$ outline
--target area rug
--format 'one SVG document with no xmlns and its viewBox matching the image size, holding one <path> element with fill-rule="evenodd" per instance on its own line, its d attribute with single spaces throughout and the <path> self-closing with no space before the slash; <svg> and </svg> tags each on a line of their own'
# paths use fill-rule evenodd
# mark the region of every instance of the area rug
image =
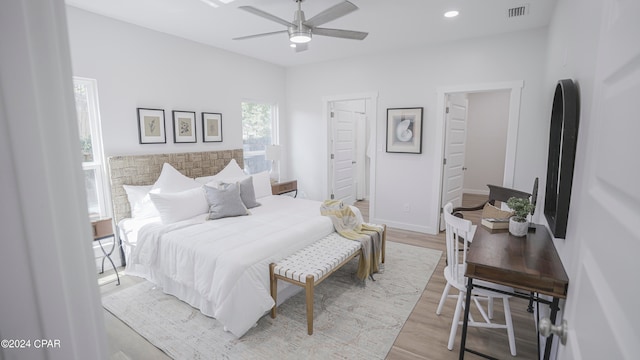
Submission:
<svg viewBox="0 0 640 360">
<path fill-rule="evenodd" d="M 176 359 L 384 359 L 425 288 L 441 256 L 440 251 L 387 241 L 386 262 L 382 273 L 375 275 L 375 281 L 368 280 L 365 284 L 358 282 L 354 275 L 357 269 L 357 259 L 347 264 L 315 288 L 314 331 L 312 336 L 307 335 L 307 329 L 304 292 L 297 293 L 279 307 L 276 319 L 271 319 L 268 315 L 261 318 L 255 327 L 239 339 L 223 330 L 223 326 L 215 319 L 202 315 L 198 310 L 172 296 L 167 295 L 147 281 L 132 286 L 104 297 L 102 306 L 168 355 Z"/>
</svg>

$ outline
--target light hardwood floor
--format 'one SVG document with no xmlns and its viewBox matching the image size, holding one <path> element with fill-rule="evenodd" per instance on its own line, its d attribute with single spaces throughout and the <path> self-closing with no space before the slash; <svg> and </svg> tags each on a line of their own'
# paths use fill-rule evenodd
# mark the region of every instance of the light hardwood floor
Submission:
<svg viewBox="0 0 640 360">
<path fill-rule="evenodd" d="M 448 351 L 447 344 L 456 299 L 448 299 L 441 315 L 437 316 L 435 311 L 446 282 L 443 275 L 445 260 L 444 232 L 437 235 L 431 235 L 396 229 L 388 228 L 387 240 L 440 250 L 443 254 L 437 267 L 418 302 L 397 338 L 386 359 L 395 360 L 458 359 L 461 327 L 459 327 L 453 351 Z M 111 359 L 169 359 L 166 355 L 105 310 L 105 320 L 111 355 Z M 535 325 L 532 314 L 526 312 L 527 304 L 525 300 L 514 298 L 510 301 L 515 330 L 518 359 L 535 359 L 537 349 Z M 509 352 L 506 330 L 469 328 L 467 342 L 469 347 L 501 359 L 512 358 Z M 123 285 L 108 284 L 101 287 L 103 295 L 114 291 L 118 291 L 142 280 L 135 277 L 123 276 Z M 473 205 L 482 203 L 487 197 L 473 195 L 465 195 L 463 205 Z M 497 321 L 503 320 L 502 305 L 498 299 L 495 305 L 494 316 Z M 360 208 L 364 216 L 368 220 L 368 202 L 360 202 L 355 205 Z M 480 217 L 478 212 L 464 216 L 477 223 Z M 478 359 L 475 355 L 467 353 L 466 359 Z M 394 266 L 391 262 L 385 266 Z"/>
<path fill-rule="evenodd" d="M 457 359 L 459 355 L 459 348 L 461 332 L 461 325 L 458 329 L 453 351 L 448 351 L 447 346 L 456 299 L 448 299 L 440 316 L 434 314 L 446 283 L 443 273 L 445 265 L 445 237 L 443 232 L 437 235 L 431 235 L 390 228 L 388 228 L 387 240 L 444 251 L 439 263 L 409 318 L 403 327 L 387 357 L 392 360 Z M 526 311 L 528 301 L 512 297 L 510 302 L 515 331 L 517 354 L 517 359 L 535 359 L 537 351 L 537 339 L 533 315 Z M 468 329 L 467 346 L 473 349 L 501 359 L 514 358 L 510 355 L 506 330 L 473 328 Z M 486 200 L 486 196 L 464 194 L 463 206 L 471 206 L 479 204 Z M 501 301 L 497 299 L 494 308 L 494 318 L 498 323 L 504 320 Z M 477 224 L 481 217 L 481 211 L 464 214 L 466 218 Z M 368 219 L 368 203 L 360 202 L 355 204 Z M 467 352 L 464 359 L 479 359 L 479 357 Z M 389 262 L 388 267 L 394 265 Z"/>
</svg>

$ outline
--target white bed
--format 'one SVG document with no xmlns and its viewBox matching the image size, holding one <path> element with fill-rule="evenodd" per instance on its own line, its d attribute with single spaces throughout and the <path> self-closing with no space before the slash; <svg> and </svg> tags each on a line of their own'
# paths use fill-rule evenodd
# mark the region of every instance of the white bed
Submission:
<svg viewBox="0 0 640 360">
<path fill-rule="evenodd" d="M 156 284 L 166 293 L 171 294 L 197 308 L 204 314 L 216 318 L 235 336 L 241 337 L 274 305 L 269 290 L 269 265 L 322 238 L 334 231 L 331 219 L 320 214 L 320 202 L 272 195 L 268 172 L 251 176 L 252 186 L 248 185 L 247 177 L 242 170 L 243 155 L 240 149 L 193 153 L 120 156 L 109 158 L 109 166 L 114 213 L 124 247 L 128 274 L 143 277 Z M 228 205 L 226 200 L 211 197 L 212 189 L 201 185 L 216 182 L 230 183 L 239 186 L 241 212 L 249 209 L 251 215 L 237 216 L 228 213 L 223 218 L 208 220 L 214 212 L 212 204 L 220 203 L 225 211 L 234 207 Z M 286 286 L 279 286 L 278 301 L 283 301 L 300 289 L 295 286 Z M 256 201 L 262 205 L 256 207 Z"/>
<path fill-rule="evenodd" d="M 206 214 L 168 225 L 162 225 L 159 219 L 127 220 L 120 223 L 123 231 L 128 233 L 127 240 L 136 244 L 128 260 L 127 273 L 145 278 L 161 287 L 165 293 L 171 294 L 199 309 L 203 314 L 214 317 L 222 323 L 228 331 L 239 337 L 251 328 L 274 304 L 269 292 L 269 276 L 268 265 L 285 257 L 334 231 L 330 218 L 320 216 L 320 202 L 281 196 L 269 196 L 258 199 L 262 206 L 251 209 L 251 215 L 208 220 Z"/>
</svg>

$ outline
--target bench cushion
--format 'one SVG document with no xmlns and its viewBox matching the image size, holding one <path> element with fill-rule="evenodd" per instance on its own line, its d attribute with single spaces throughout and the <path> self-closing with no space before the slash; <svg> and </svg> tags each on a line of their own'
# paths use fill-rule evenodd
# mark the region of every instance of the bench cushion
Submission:
<svg viewBox="0 0 640 360">
<path fill-rule="evenodd" d="M 275 274 L 304 283 L 308 274 L 314 275 L 314 283 L 331 271 L 337 266 L 360 249 L 360 242 L 347 239 L 336 233 L 332 233 L 324 238 L 278 262 L 274 269 Z"/>
</svg>

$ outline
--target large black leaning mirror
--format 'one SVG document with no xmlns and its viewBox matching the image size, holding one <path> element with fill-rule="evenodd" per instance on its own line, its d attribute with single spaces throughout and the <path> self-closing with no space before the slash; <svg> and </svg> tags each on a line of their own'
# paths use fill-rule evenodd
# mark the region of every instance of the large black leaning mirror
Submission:
<svg viewBox="0 0 640 360">
<path fill-rule="evenodd" d="M 555 91 L 551 115 L 550 136 L 547 169 L 546 190 L 544 208 L 544 213 L 554 238 L 565 238 L 570 202 L 575 156 L 578 130 L 579 104 L 577 87 L 571 79 L 565 79 L 558 82 Z"/>
</svg>

